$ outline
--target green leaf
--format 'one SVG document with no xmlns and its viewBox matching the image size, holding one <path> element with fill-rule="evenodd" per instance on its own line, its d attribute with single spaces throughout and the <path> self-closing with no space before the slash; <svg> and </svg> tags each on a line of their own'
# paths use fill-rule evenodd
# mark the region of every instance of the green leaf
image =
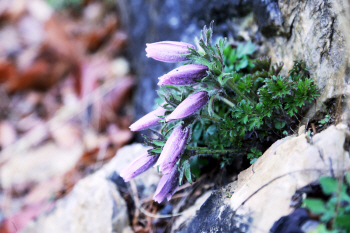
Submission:
<svg viewBox="0 0 350 233">
<path fill-rule="evenodd" d="M 212 67 L 214 63 L 212 63 L 206 59 L 202 57 L 196 57 L 198 58 L 194 58 L 194 63 L 196 64 L 200 64 L 205 65 L 209 67 L 209 69 L 212 69 Z"/>
<path fill-rule="evenodd" d="M 319 180 L 320 183 L 323 191 L 324 193 L 330 195 L 328 194 L 336 193 L 338 190 L 338 183 L 334 178 L 328 177 L 321 177 Z"/>
<path fill-rule="evenodd" d="M 191 169 L 191 173 L 196 177 L 197 180 L 199 177 L 200 173 L 199 162 L 200 164 L 199 156 L 197 155 L 193 157 L 192 158 L 190 162 Z M 203 160 L 206 162 L 207 162 L 207 160 Z"/>
<path fill-rule="evenodd" d="M 184 169 L 181 169 L 180 172 L 179 181 L 179 185 L 183 185 L 182 184 L 183 177 Z"/>
<path fill-rule="evenodd" d="M 325 202 L 320 199 L 306 198 L 303 203 L 306 205 L 306 209 L 307 208 L 315 214 L 322 214 L 328 211 L 327 210 L 325 207 Z"/>
<path fill-rule="evenodd" d="M 162 149 L 161 148 L 157 148 L 150 151 L 156 153 L 161 153 L 162 151 Z"/>
<path fill-rule="evenodd" d="M 192 181 L 190 168 L 190 164 L 188 160 L 186 160 L 183 165 L 184 173 L 185 171 L 185 176 L 189 183 L 192 184 Z"/>
<path fill-rule="evenodd" d="M 243 122 L 245 125 L 248 121 L 248 115 L 246 115 L 245 117 L 244 115 Z"/>
<path fill-rule="evenodd" d="M 165 145 L 165 142 L 163 141 L 153 140 L 153 142 L 156 146 L 160 146 L 161 147 Z"/>
<path fill-rule="evenodd" d="M 237 59 L 236 52 L 235 50 L 231 50 L 231 51 L 230 55 L 228 59 L 229 59 L 230 64 L 233 64 L 236 60 Z"/>
<path fill-rule="evenodd" d="M 240 60 L 238 63 L 237 65 L 236 63 L 235 70 L 238 71 L 247 67 L 248 65 L 248 59 L 247 58 Z"/>
<path fill-rule="evenodd" d="M 224 52 L 224 50 L 226 40 L 226 38 L 222 38 L 224 39 L 220 39 L 219 42 L 219 49 L 222 56 Z"/>
<path fill-rule="evenodd" d="M 215 97 L 216 99 L 217 95 L 218 94 L 214 95 L 210 98 L 208 106 L 208 112 L 210 116 L 213 116 L 215 113 L 213 109 L 214 105 Z"/>
<path fill-rule="evenodd" d="M 346 214 L 342 215 L 339 215 L 336 219 L 336 225 L 347 228 L 349 231 L 350 229 L 350 214 Z"/>
<path fill-rule="evenodd" d="M 285 127 L 285 122 L 283 122 L 275 121 L 274 125 L 276 129 L 280 130 L 281 129 Z"/>
<path fill-rule="evenodd" d="M 252 54 L 255 50 L 255 45 L 251 42 L 249 40 L 249 42 L 242 46 L 241 43 L 237 48 L 237 57 L 240 58 L 244 56 L 244 55 L 248 55 Z"/>
<path fill-rule="evenodd" d="M 207 132 L 206 130 L 207 134 L 212 135 L 215 133 L 216 133 L 217 129 L 215 125 L 210 125 L 212 126 L 208 127 Z"/>
<path fill-rule="evenodd" d="M 257 158 L 254 158 L 250 160 L 250 164 L 252 164 L 256 162 L 257 160 Z"/>
<path fill-rule="evenodd" d="M 228 45 L 224 48 L 223 53 L 225 57 L 228 57 L 231 53 L 232 49 L 231 45 Z"/>
</svg>

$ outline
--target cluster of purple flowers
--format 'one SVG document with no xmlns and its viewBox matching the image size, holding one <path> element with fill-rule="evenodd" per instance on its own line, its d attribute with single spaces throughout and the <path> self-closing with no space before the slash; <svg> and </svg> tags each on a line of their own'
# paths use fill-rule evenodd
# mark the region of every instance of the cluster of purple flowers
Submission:
<svg viewBox="0 0 350 233">
<path fill-rule="evenodd" d="M 158 166 L 163 175 L 159 183 L 154 196 L 154 200 L 160 203 L 166 198 L 170 200 L 171 196 L 175 193 L 179 185 L 179 179 L 180 173 L 176 164 L 180 158 L 185 148 L 190 136 L 190 128 L 184 125 L 180 125 L 175 128 L 165 144 L 160 155 L 150 155 L 146 152 L 137 158 L 121 172 L 121 176 L 126 182 L 153 166 Z M 193 45 L 181 42 L 164 41 L 156 43 L 147 44 L 146 52 L 148 57 L 164 62 L 179 62 L 188 60 L 183 54 L 189 53 L 189 48 L 196 49 Z M 204 65 L 190 64 L 179 67 L 160 77 L 158 85 L 191 85 L 202 79 L 207 73 L 208 67 Z M 178 105 L 172 113 L 165 118 L 166 123 L 176 120 L 184 118 L 193 114 L 202 108 L 209 101 L 209 94 L 205 91 L 198 91 L 188 97 Z M 166 110 L 159 106 L 157 109 L 149 113 L 131 125 L 130 128 L 133 131 L 139 131 L 157 125 L 164 115 Z"/>
</svg>

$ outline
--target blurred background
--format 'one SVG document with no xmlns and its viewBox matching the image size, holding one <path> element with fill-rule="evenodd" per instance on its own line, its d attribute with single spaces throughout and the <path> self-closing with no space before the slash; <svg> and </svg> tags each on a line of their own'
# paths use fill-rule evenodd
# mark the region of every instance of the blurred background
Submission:
<svg viewBox="0 0 350 233">
<path fill-rule="evenodd" d="M 276 1 L 264 1 L 253 4 L 252 0 L 231 1 L 205 0 L 201 1 L 187 0 L 131 0 L 0 0 L 0 212 L 1 232 L 20 232 L 30 220 L 52 209 L 56 201 L 69 194 L 74 186 L 79 180 L 96 171 L 112 158 L 121 147 L 140 140 L 140 135 L 133 134 L 128 128 L 130 124 L 152 110 L 155 104 L 158 77 L 174 68 L 176 64 L 162 63 L 145 57 L 145 44 L 165 40 L 183 41 L 194 44 L 194 38 L 199 35 L 201 28 L 214 20 L 214 38 L 225 36 L 232 43 L 252 40 L 257 46 L 257 50 L 265 51 L 261 46 L 263 35 L 268 36 L 278 34 L 273 25 L 280 24 L 281 18 Z"/>
</svg>

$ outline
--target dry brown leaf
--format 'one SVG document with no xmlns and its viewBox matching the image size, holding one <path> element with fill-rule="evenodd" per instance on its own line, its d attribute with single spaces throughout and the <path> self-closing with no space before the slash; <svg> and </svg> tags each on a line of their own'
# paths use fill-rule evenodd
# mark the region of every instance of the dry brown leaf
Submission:
<svg viewBox="0 0 350 233">
<path fill-rule="evenodd" d="M 0 83 L 2 83 L 8 80 L 13 78 L 14 77 L 16 72 L 15 70 L 15 66 L 11 63 L 7 61 L 4 61 L 0 62 Z"/>
<path fill-rule="evenodd" d="M 118 26 L 118 22 L 115 16 L 111 15 L 107 17 L 106 18 L 106 19 L 103 26 L 101 26 L 97 28 L 93 28 L 88 34 L 84 36 L 84 40 L 87 45 L 88 50 L 91 51 L 95 51 L 106 41 L 111 37 L 112 33 L 116 30 Z"/>
</svg>

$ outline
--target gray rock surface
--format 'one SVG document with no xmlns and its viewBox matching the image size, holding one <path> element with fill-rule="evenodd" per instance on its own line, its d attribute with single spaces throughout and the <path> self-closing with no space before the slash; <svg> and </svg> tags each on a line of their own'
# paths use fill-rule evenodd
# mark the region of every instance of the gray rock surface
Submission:
<svg viewBox="0 0 350 233">
<path fill-rule="evenodd" d="M 206 201 L 199 211 L 197 216 L 193 219 L 187 228 L 180 231 L 189 233 L 200 232 L 257 232 L 257 229 L 262 232 L 269 232 L 274 222 L 283 216 L 290 214 L 293 210 L 290 206 L 291 198 L 295 191 L 316 180 L 321 176 L 330 175 L 340 176 L 350 168 L 349 148 L 347 146 L 350 135 L 348 127 L 342 123 L 336 126 L 332 126 L 316 135 L 310 140 L 303 134 L 297 137 L 291 137 L 278 141 L 274 144 L 249 168 L 239 174 L 238 180 L 231 184 L 231 190 L 225 189 L 214 192 L 210 198 Z M 227 198 L 226 192 L 230 193 L 233 192 L 232 197 Z"/>
<path fill-rule="evenodd" d="M 187 209 L 177 218 L 172 226 L 172 232 L 177 232 L 181 229 L 187 228 L 188 225 L 191 221 L 196 215 L 196 212 L 200 209 L 203 204 L 211 195 L 212 191 L 207 191 L 197 199 L 195 203 L 190 207 Z"/>
</svg>

